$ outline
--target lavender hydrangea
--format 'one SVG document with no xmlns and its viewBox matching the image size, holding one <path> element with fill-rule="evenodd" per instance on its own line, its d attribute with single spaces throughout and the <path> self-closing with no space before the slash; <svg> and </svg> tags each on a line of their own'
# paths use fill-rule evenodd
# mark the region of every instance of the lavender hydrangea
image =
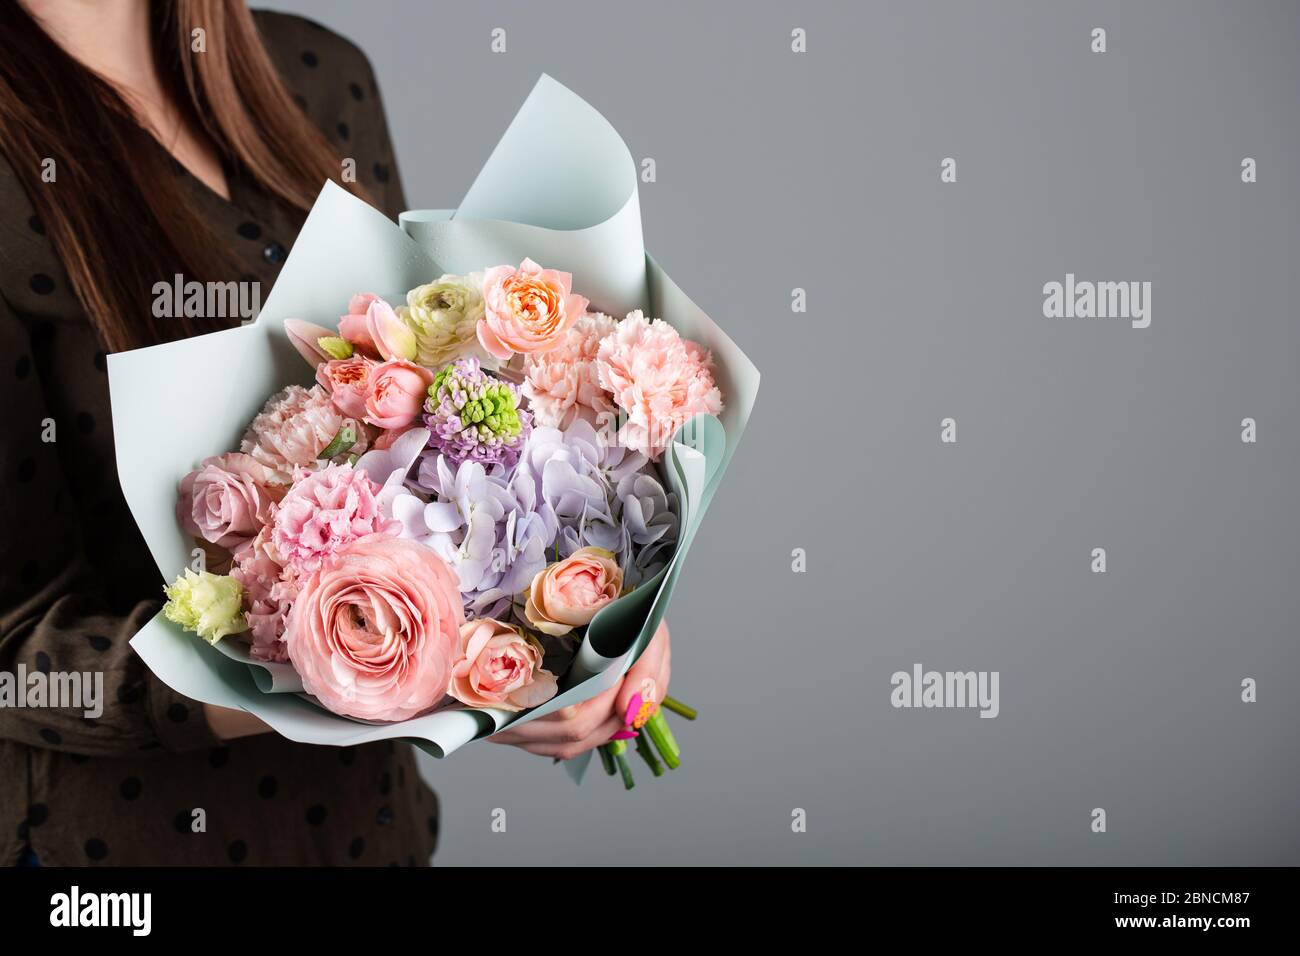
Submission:
<svg viewBox="0 0 1300 956">
<path fill-rule="evenodd" d="M 503 473 L 513 467 L 531 431 L 533 416 L 522 406 L 519 386 L 495 377 L 482 370 L 477 358 L 465 357 L 450 363 L 439 372 L 430 388 L 425 407 L 425 423 L 430 432 L 429 452 L 421 463 L 419 480 L 422 486 L 431 489 L 436 480 L 436 462 L 439 455 L 444 456 L 453 467 L 467 461 L 477 462 L 496 473 Z"/>
<path fill-rule="evenodd" d="M 559 527 L 552 556 L 566 557 L 582 547 L 592 546 L 607 549 L 617 555 L 627 586 L 634 587 L 664 566 L 678 535 L 680 510 L 676 495 L 665 490 L 645 455 L 604 440 L 592 425 L 579 419 L 563 430 L 543 427 L 534 429 L 509 483 L 518 501 L 536 501 L 556 517 Z"/>
<path fill-rule="evenodd" d="M 513 468 L 491 471 L 480 461 L 467 460 L 455 464 L 448 456 L 429 452 L 427 429 L 412 429 L 385 451 L 370 451 L 356 465 L 384 486 L 376 497 L 382 512 L 400 525 L 399 535 L 435 550 L 456 572 L 467 616 L 507 619 L 534 576 L 548 564 L 587 546 L 601 547 L 616 554 L 627 586 L 636 587 L 664 567 L 678 538 L 680 508 L 675 494 L 667 492 L 645 456 L 605 440 L 586 421 L 576 421 L 564 429 L 541 427 L 532 430 Z M 420 482 L 410 481 L 410 469 L 419 455 Z"/>
</svg>

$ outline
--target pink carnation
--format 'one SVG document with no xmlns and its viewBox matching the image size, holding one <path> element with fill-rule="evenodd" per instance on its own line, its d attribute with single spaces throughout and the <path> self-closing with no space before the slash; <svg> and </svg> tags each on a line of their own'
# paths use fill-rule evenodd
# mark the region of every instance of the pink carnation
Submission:
<svg viewBox="0 0 1300 956">
<path fill-rule="evenodd" d="M 717 415 L 722 409 L 721 395 L 713 380 L 710 354 L 695 343 L 682 339 L 674 328 L 661 319 L 647 320 L 639 310 L 628 315 L 600 345 L 597 357 L 597 367 L 600 384 L 614 394 L 614 400 L 627 416 L 619 432 L 620 443 L 657 460 L 681 425 L 697 414 Z"/>
<path fill-rule="evenodd" d="M 285 569 L 270 539 L 270 529 L 265 527 L 249 545 L 236 555 L 230 574 L 244 589 L 245 616 L 248 622 L 251 641 L 250 654 L 254 659 L 272 662 L 288 662 L 288 652 L 283 640 L 286 618 L 296 594 L 291 573 Z"/>
<path fill-rule="evenodd" d="M 596 426 L 602 413 L 613 413 L 614 405 L 608 392 L 601 387 L 596 365 L 596 358 L 601 341 L 616 329 L 617 321 L 601 313 L 589 313 L 580 317 L 568 331 L 558 347 L 548 352 L 528 354 L 525 359 L 525 378 L 521 386 L 532 407 L 535 424 L 563 429 L 579 417 Z"/>
<path fill-rule="evenodd" d="M 333 402 L 328 392 L 319 385 L 308 388 L 292 385 L 275 394 L 250 425 L 241 443 L 241 450 L 274 471 L 280 484 L 290 485 L 296 468 L 318 466 L 317 456 L 327 448 L 344 425 L 351 427 L 357 442 L 335 459 L 344 460 L 348 454 L 361 454 L 366 450 L 367 438 L 365 429 L 361 423 L 344 415 Z"/>
<path fill-rule="evenodd" d="M 382 516 L 375 497 L 380 488 L 367 474 L 348 465 L 331 464 L 321 470 L 312 472 L 300 471 L 293 487 L 274 510 L 271 541 L 283 564 L 300 580 L 320 567 L 322 559 L 337 552 L 351 542 L 370 534 L 395 532 L 401 525 Z"/>
</svg>

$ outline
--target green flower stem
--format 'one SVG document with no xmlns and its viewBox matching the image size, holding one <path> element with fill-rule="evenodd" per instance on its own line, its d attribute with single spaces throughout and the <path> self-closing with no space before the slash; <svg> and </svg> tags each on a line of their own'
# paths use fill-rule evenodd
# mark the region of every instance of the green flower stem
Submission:
<svg viewBox="0 0 1300 956">
<path fill-rule="evenodd" d="M 606 773 L 612 777 L 617 771 L 614 759 L 610 751 L 610 745 L 606 744 L 597 748 L 598 753 L 603 767 Z"/>
<path fill-rule="evenodd" d="M 626 740 L 614 740 L 607 745 L 621 775 L 626 790 L 634 789 L 635 784 L 632 774 L 630 765 L 627 760 L 627 745 Z"/>
<path fill-rule="evenodd" d="M 622 778 L 625 789 L 630 790 L 634 788 L 635 784 L 630 765 L 627 759 L 625 751 L 615 754 L 615 759 Z"/>
<path fill-rule="evenodd" d="M 638 753 L 646 762 L 655 777 L 661 776 L 666 772 L 664 767 L 655 754 L 646 734 L 641 732 L 635 740 L 635 746 Z"/>
<path fill-rule="evenodd" d="M 654 714 L 648 719 L 643 729 L 647 732 L 669 769 L 676 769 L 681 763 L 681 750 L 674 737 L 661 710 L 656 710 Z"/>
<path fill-rule="evenodd" d="M 662 702 L 662 706 L 677 714 L 687 720 L 695 720 L 699 713 L 693 708 L 670 696 L 665 696 Z"/>
</svg>

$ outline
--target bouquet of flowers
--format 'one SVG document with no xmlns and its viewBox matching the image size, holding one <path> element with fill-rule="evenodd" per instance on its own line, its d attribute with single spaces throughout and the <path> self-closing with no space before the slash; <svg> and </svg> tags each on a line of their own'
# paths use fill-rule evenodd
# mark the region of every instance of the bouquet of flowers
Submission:
<svg viewBox="0 0 1300 956">
<path fill-rule="evenodd" d="M 247 709 L 293 740 L 342 745 L 402 736 L 440 757 L 470 740 L 600 694 L 635 662 L 661 620 L 681 563 L 752 406 L 758 374 L 734 345 L 670 282 L 641 246 L 634 166 L 617 134 L 586 103 L 544 76 L 458 210 L 404 213 L 400 227 L 330 183 L 317 200 L 261 316 L 250 326 L 110 357 L 110 376 L 120 473 L 126 497 L 166 579 L 167 605 L 131 643 L 160 678 L 196 700 Z M 632 784 L 626 757 L 630 740 L 657 775 L 680 757 L 659 705 L 693 718 L 690 707 L 634 696 L 623 731 L 600 754 L 606 769 Z M 579 779 L 587 760 L 568 761 Z"/>
</svg>

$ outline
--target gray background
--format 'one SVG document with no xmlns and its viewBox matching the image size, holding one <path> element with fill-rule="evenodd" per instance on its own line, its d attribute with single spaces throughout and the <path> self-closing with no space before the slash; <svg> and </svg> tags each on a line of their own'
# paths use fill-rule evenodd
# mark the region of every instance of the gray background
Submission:
<svg viewBox="0 0 1300 956">
<path fill-rule="evenodd" d="M 539 73 L 546 70 L 589 100 L 621 131 L 635 157 L 655 157 L 659 181 L 640 188 L 647 246 L 675 279 L 734 337 L 766 375 L 750 430 L 699 537 L 672 608 L 675 694 L 700 706 L 701 721 L 677 726 L 686 765 L 629 793 L 599 773 L 579 789 L 545 760 L 482 743 L 424 769 L 444 800 L 441 863 L 1270 864 L 1300 863 L 1296 751 L 1300 559 L 1295 294 L 1300 168 L 1296 113 L 1300 13 L 1292 3 L 1159 3 L 377 2 L 270 3 L 310 16 L 355 40 L 375 63 L 411 204 L 454 207 Z M 892 709 L 889 676 L 919 660 L 928 668 L 1001 671 L 1001 716 L 979 720 L 975 711 Z M 1153 326 L 1135 331 L 1125 321 L 1045 320 L 1041 287 L 1070 271 L 1087 280 L 1152 280 Z M 957 418 L 959 443 L 940 444 L 939 420 Z M 1108 28 L 1108 53 L 1089 52 L 1091 27 Z M 1241 444 L 1242 417 L 1259 420 L 1259 444 Z M 489 53 L 489 31 L 507 28 L 508 54 Z M 808 314 L 790 314 L 792 287 L 808 289 Z M 1109 573 L 1090 573 L 1091 548 L 1108 549 Z M 939 161 L 957 158 L 958 183 L 939 183 Z M 1259 183 L 1240 183 L 1242 157 L 1257 158 Z M 1091 808 L 1107 809 L 1109 833 L 1090 833 Z M 1242 677 L 1259 680 L 1259 702 L 1240 702 Z M 790 53 L 791 28 L 808 30 L 808 53 Z M 808 573 L 791 573 L 793 547 L 807 548 Z M 793 807 L 807 809 L 808 832 L 791 833 Z M 507 832 L 490 831 L 494 807 L 507 810 Z"/>
</svg>

